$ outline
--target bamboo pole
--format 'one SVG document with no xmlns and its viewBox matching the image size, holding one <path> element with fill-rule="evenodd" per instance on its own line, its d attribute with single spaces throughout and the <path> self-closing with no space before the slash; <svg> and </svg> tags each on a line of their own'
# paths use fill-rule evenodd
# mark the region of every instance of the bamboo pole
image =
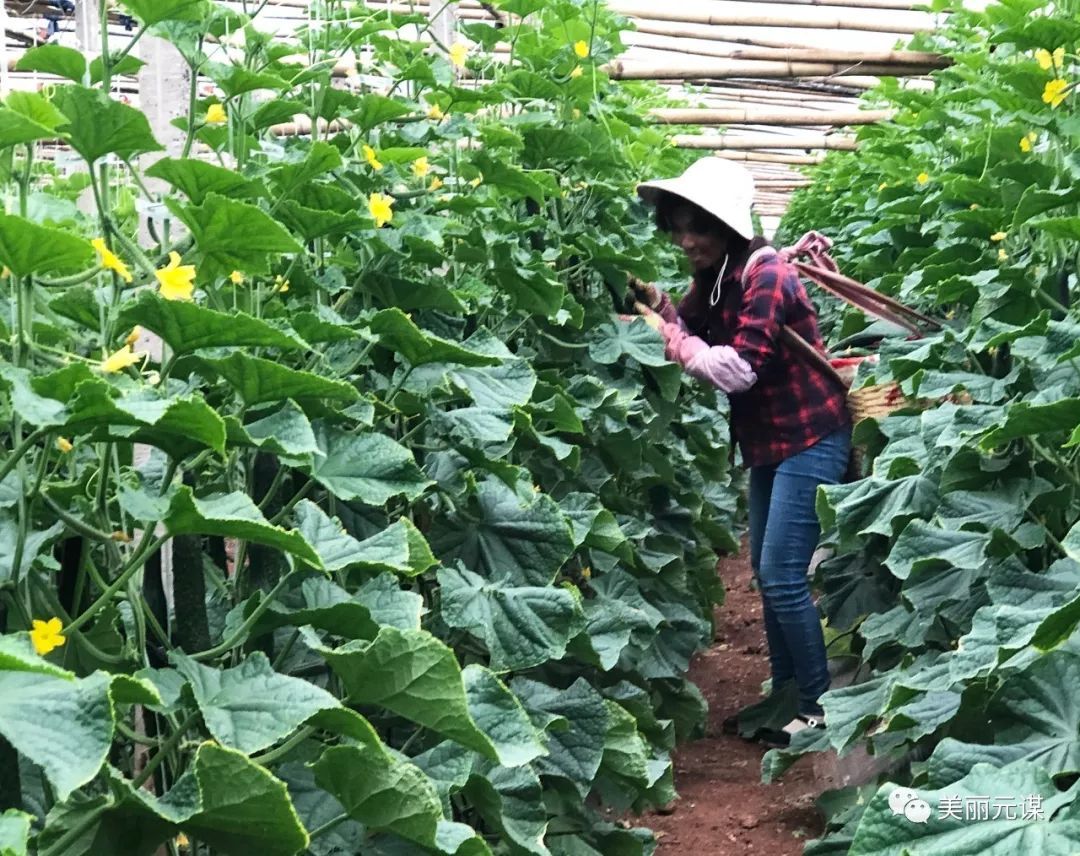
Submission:
<svg viewBox="0 0 1080 856">
<path fill-rule="evenodd" d="M 851 151 L 856 149 L 856 141 L 852 137 L 837 135 L 804 135 L 788 137 L 757 135 L 734 136 L 729 134 L 708 136 L 700 135 L 676 135 L 671 138 L 673 145 L 680 148 L 695 149 L 738 150 L 773 149 L 818 149 Z"/>
<path fill-rule="evenodd" d="M 853 74 L 898 77 L 924 75 L 936 69 L 931 67 L 910 65 L 853 64 L 742 60 L 683 60 L 677 58 L 666 64 L 614 60 L 604 68 L 614 80 L 651 80 L 668 79 L 699 80 L 733 78 L 772 78 L 827 77 Z"/>
<path fill-rule="evenodd" d="M 848 8 L 899 11 L 917 11 L 910 0 L 753 0 L 753 2 L 760 3 L 806 6 L 842 7 Z"/>
<path fill-rule="evenodd" d="M 886 121 L 894 114 L 890 111 L 860 111 L 840 112 L 784 111 L 740 109 L 729 110 L 715 109 L 659 108 L 648 111 L 648 118 L 658 123 L 700 125 L 744 125 L 811 126 L 815 125 L 842 126 L 873 124 Z"/>
<path fill-rule="evenodd" d="M 824 158 L 820 155 L 781 154 L 770 152 L 720 150 L 714 152 L 714 156 L 720 157 L 730 160 L 759 163 L 776 163 L 798 165 L 813 165 L 820 164 Z"/>
<path fill-rule="evenodd" d="M 923 68 L 946 68 L 952 63 L 949 58 L 937 53 L 918 51 L 848 51 L 813 47 L 791 48 L 743 47 L 730 48 L 707 43 L 703 40 L 677 39 L 645 33 L 631 32 L 624 34 L 624 41 L 631 45 L 677 53 L 687 53 L 729 59 L 766 61 L 847 64 L 867 63 L 878 65 L 911 65 Z"/>
<path fill-rule="evenodd" d="M 898 12 L 887 16 L 875 16 L 876 20 L 857 20 L 848 15 L 827 15 L 814 10 L 798 10 L 809 14 L 795 14 L 794 8 L 785 14 L 762 14 L 754 10 L 723 9 L 713 12 L 706 5 L 687 7 L 685 3 L 671 4 L 666 8 L 661 5 L 623 0 L 610 0 L 607 7 L 613 12 L 645 21 L 666 21 L 690 24 L 703 24 L 717 26 L 734 26 L 849 30 L 910 35 L 933 31 L 933 24 L 923 12 L 912 12 L 903 17 Z"/>
</svg>

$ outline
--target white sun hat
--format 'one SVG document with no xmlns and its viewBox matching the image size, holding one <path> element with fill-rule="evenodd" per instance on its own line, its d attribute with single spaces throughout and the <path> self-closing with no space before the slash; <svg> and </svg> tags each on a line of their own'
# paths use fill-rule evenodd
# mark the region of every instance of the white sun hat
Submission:
<svg viewBox="0 0 1080 856">
<path fill-rule="evenodd" d="M 752 174 L 738 163 L 714 156 L 707 156 L 695 161 L 680 177 L 645 182 L 638 185 L 637 192 L 645 202 L 655 205 L 662 193 L 671 193 L 693 203 L 714 216 L 747 240 L 755 236 L 751 212 L 755 189 Z"/>
</svg>

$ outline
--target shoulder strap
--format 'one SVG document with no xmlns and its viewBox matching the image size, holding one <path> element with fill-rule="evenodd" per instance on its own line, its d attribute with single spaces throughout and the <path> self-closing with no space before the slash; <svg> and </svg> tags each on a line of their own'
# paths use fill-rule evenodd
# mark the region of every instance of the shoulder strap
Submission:
<svg viewBox="0 0 1080 856">
<path fill-rule="evenodd" d="M 781 325 L 779 332 L 779 340 L 789 347 L 793 352 L 821 371 L 832 379 L 846 391 L 848 386 L 825 356 L 797 333 L 785 325 Z M 764 246 L 752 253 L 744 267 L 742 280 L 744 289 L 747 286 L 753 267 L 762 260 L 779 254 L 772 246 Z"/>
<path fill-rule="evenodd" d="M 846 391 L 849 387 L 826 357 L 795 331 L 786 326 L 781 326 L 778 336 L 780 341 L 786 345 L 797 355 L 829 377 Z"/>
</svg>

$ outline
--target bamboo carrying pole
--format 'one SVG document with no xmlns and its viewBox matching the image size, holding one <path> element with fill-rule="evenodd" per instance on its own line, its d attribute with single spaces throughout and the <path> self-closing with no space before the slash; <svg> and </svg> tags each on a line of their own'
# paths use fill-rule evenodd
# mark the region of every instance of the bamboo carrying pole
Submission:
<svg viewBox="0 0 1080 856">
<path fill-rule="evenodd" d="M 835 135 L 779 136 L 756 135 L 734 136 L 726 134 L 710 136 L 676 135 L 671 138 L 675 147 L 693 149 L 737 150 L 774 149 L 818 149 L 851 151 L 856 149 L 856 141 L 851 137 Z"/>
<path fill-rule="evenodd" d="M 649 111 L 648 117 L 655 122 L 669 124 L 708 125 L 748 125 L 809 126 L 818 125 L 841 126 L 874 124 L 888 120 L 893 114 L 889 111 L 812 112 L 807 110 L 783 112 L 772 110 L 728 109 L 659 108 Z"/>
<path fill-rule="evenodd" d="M 696 80 L 734 78 L 785 78 L 842 76 L 850 74 L 893 77 L 921 76 L 933 71 L 934 67 L 909 65 L 849 64 L 743 60 L 696 60 L 674 59 L 671 63 L 659 64 L 636 61 L 614 60 L 605 67 L 614 80 L 647 80 L 670 79 Z"/>
<path fill-rule="evenodd" d="M 849 15 L 827 15 L 814 10 L 798 10 L 809 14 L 795 14 L 794 8 L 785 14 L 762 14 L 754 10 L 723 9 L 714 12 L 705 4 L 689 7 L 686 3 L 671 4 L 666 8 L 658 4 L 610 0 L 607 7 L 612 11 L 629 17 L 650 21 L 665 21 L 681 23 L 732 26 L 820 29 L 838 29 L 911 35 L 921 32 L 931 32 L 933 26 L 927 15 L 921 12 L 899 13 L 877 16 L 872 20 L 855 18 Z"/>
</svg>

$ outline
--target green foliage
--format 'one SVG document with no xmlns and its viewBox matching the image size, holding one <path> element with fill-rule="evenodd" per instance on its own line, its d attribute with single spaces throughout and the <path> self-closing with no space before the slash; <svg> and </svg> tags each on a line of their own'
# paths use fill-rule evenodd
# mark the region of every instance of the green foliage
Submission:
<svg viewBox="0 0 1080 856">
<path fill-rule="evenodd" d="M 944 50 L 956 63 L 937 75 L 933 93 L 884 84 L 870 98 L 898 111 L 894 122 L 861 130 L 859 156 L 832 155 L 794 202 L 782 228 L 787 240 L 812 227 L 835 238 L 843 270 L 948 322 L 943 333 L 918 341 L 887 343 L 880 365 L 864 381 L 896 380 L 908 395 L 932 401 L 966 391 L 967 403 L 910 409 L 860 424 L 855 432 L 873 458 L 868 479 L 822 490 L 817 506 L 837 555 L 821 566 L 822 606 L 833 629 L 850 634 L 849 650 L 859 662 L 859 681 L 823 697 L 829 728 L 765 759 L 766 778 L 778 776 L 800 753 L 862 746 L 897 763 L 892 779 L 875 797 L 841 794 L 826 837 L 806 852 L 1008 854 L 1037 839 L 1045 852 L 1070 852 L 1080 846 L 1072 784 L 1080 770 L 1075 680 L 1080 572 L 1075 544 L 1080 505 L 1080 463 L 1074 439 L 1080 404 L 1080 372 L 1077 365 L 1077 144 L 1080 140 L 1075 91 L 1055 106 L 1042 97 L 1047 84 L 1059 78 L 1073 85 L 1077 71 L 1076 3 L 1048 7 L 1025 0 L 1007 0 L 976 14 L 955 8 L 942 34 L 915 39 L 913 47 Z M 1043 799 L 1042 816 L 960 823 L 939 813 L 943 796 L 984 794 L 1000 800 Z M 933 810 L 926 825 L 893 813 L 886 800 L 897 780 L 914 788 Z M 861 315 L 831 313 L 827 322 L 838 339 L 867 326 Z"/>
<path fill-rule="evenodd" d="M 70 78 L 41 94 L 12 93 L 0 109 L 11 213 L 0 220 L 4 333 L 0 356 L 4 449 L 0 462 L 0 734 L 21 762 L 0 776 L 22 803 L 0 815 L 0 854 L 149 856 L 162 848 L 204 854 L 446 853 L 652 853 L 651 834 L 612 826 L 600 809 L 640 809 L 673 799 L 671 749 L 704 721 L 704 702 L 684 678 L 690 656 L 707 642 L 718 589 L 712 545 L 734 545 L 724 414 L 712 392 L 680 383 L 651 329 L 619 318 L 627 273 L 650 278 L 668 258 L 632 192 L 640 176 L 678 171 L 684 162 L 640 116 L 662 96 L 647 86 L 615 86 L 597 69 L 620 50 L 619 21 L 600 8 L 571 2 L 499 4 L 521 15 L 509 67 L 472 53 L 467 65 L 485 86 L 460 88 L 449 59 L 393 31 L 427 19 L 370 12 L 339 0 L 319 4 L 320 25 L 296 34 L 311 52 L 303 66 L 252 22 L 204 0 L 121 0 L 139 28 L 172 39 L 189 65 L 219 88 L 177 120 L 181 150 L 137 174 L 133 159 L 162 149 L 142 112 L 109 96 L 113 78 L 134 68 L 127 51 L 93 61 L 54 45 L 28 51 L 21 67 Z M 32 154 L 36 140 L 66 141 L 89 170 L 65 177 Z M 330 77 L 333 66 L 359 59 L 357 73 L 396 81 L 388 95 Z M 165 187 L 141 238 L 134 200 L 150 188 Z M 319 127 L 313 137 L 279 137 L 270 126 L 296 120 Z M 491 45 L 506 33 L 470 23 L 470 38 Z M 85 191 L 98 205 L 92 218 L 73 203 Z M 58 619 L 64 644 L 33 622 Z M 142 331 L 162 339 L 160 354 L 140 341 Z M 579 38 L 591 44 L 585 61 L 572 51 Z"/>
</svg>

